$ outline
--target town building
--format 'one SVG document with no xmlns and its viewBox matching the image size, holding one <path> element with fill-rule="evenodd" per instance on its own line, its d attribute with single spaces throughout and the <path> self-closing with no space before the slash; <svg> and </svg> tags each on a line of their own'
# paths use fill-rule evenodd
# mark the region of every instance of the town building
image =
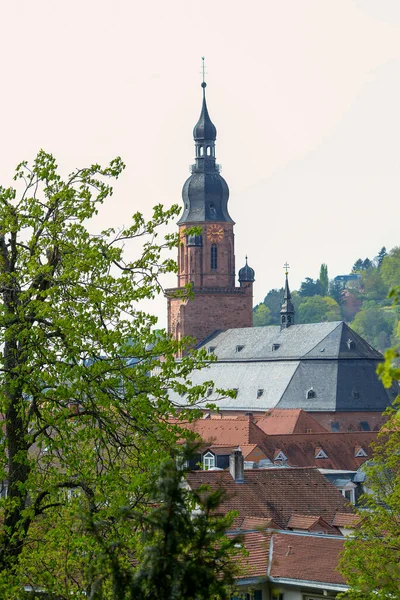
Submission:
<svg viewBox="0 0 400 600">
<path fill-rule="evenodd" d="M 247 263 L 238 272 L 239 288 L 235 285 L 234 223 L 228 211 L 229 190 L 217 164 L 215 152 L 216 129 L 208 114 L 204 82 L 201 114 L 193 132 L 195 144 L 195 162 L 190 176 L 183 186 L 183 212 L 178 223 L 181 242 L 178 253 L 178 286 L 166 292 L 168 303 L 168 331 L 176 340 L 190 335 L 200 347 L 218 359 L 207 368 L 193 372 L 191 378 L 194 385 L 213 380 L 214 386 L 203 403 L 213 403 L 222 415 L 252 414 L 259 417 L 272 409 L 304 409 L 328 431 L 378 430 L 384 421 L 382 413 L 394 401 L 399 389 L 397 384 L 386 390 L 376 376 L 376 368 L 384 357 L 341 321 L 297 325 L 294 306 L 292 302 L 287 270 L 279 325 L 252 328 L 252 315 L 254 271 Z M 185 400 L 171 393 L 171 399 L 178 404 Z M 234 390 L 234 397 L 215 390 Z"/>
</svg>

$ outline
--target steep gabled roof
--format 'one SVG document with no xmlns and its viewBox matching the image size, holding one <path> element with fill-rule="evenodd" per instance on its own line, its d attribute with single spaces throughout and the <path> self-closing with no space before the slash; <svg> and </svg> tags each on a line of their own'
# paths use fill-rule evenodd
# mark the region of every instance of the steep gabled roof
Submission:
<svg viewBox="0 0 400 600">
<path fill-rule="evenodd" d="M 189 423 L 181 422 L 180 425 L 198 434 L 204 442 L 212 444 L 214 446 L 218 445 L 234 447 L 252 444 L 257 444 L 263 439 L 264 435 L 253 421 L 253 420 L 247 417 L 229 418 L 224 418 L 220 419 L 200 419 Z"/>
<path fill-rule="evenodd" d="M 265 416 L 256 420 L 257 426 L 266 434 L 273 435 L 299 433 L 322 432 L 326 432 L 326 429 L 320 424 L 310 415 L 301 409 L 271 409 Z"/>
<path fill-rule="evenodd" d="M 202 485 L 207 485 L 212 489 L 223 488 L 227 493 L 227 497 L 219 509 L 224 513 L 230 510 L 238 511 L 238 520 L 247 517 L 259 517 L 273 520 L 281 528 L 286 528 L 290 518 L 295 512 L 305 515 L 319 515 L 330 524 L 337 512 L 352 513 L 353 509 L 338 490 L 316 469 L 300 468 L 278 468 L 276 469 L 261 469 L 245 471 L 244 483 L 235 483 L 229 472 L 195 471 L 187 473 L 186 478 L 188 483 L 193 490 Z"/>
</svg>

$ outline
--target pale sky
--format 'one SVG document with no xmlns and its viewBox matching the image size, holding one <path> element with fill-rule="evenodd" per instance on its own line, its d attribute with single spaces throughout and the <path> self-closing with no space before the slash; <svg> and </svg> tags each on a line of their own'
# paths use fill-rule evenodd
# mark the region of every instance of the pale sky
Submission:
<svg viewBox="0 0 400 600">
<path fill-rule="evenodd" d="M 356 258 L 373 258 L 384 244 L 388 249 L 400 243 L 400 0 L 204 0 L 198 3 L 187 0 L 16 0 L 2 3 L 0 47 L 2 82 L 0 184 L 9 186 L 15 165 L 23 159 L 31 160 L 41 147 L 55 155 L 64 173 L 93 162 L 106 162 L 119 154 L 128 165 L 112 196 L 95 222 L 98 228 L 127 223 L 136 209 L 150 215 L 152 205 L 181 203 L 181 190 L 194 157 L 192 131 L 201 110 L 201 55 L 206 55 L 208 108 L 217 130 L 217 161 L 230 188 L 229 212 L 236 223 L 236 270 L 243 266 L 245 253 L 256 272 L 255 303 L 261 301 L 269 289 L 283 285 L 283 262 L 291 263 L 291 287 L 296 288 L 305 276 L 317 278 L 321 262 L 327 263 L 330 277 L 348 272 Z M 160 317 L 160 326 L 166 325 L 166 303 L 162 296 L 145 307 Z M 174 277 L 164 283 L 168 287 L 176 285 Z"/>
</svg>

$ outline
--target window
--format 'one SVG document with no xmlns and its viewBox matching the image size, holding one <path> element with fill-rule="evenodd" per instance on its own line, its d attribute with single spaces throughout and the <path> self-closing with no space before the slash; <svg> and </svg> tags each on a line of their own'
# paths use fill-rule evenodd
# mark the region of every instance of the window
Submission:
<svg viewBox="0 0 400 600">
<path fill-rule="evenodd" d="M 355 494 L 354 489 L 342 489 L 342 495 L 350 502 L 354 504 L 355 502 Z"/>
<path fill-rule="evenodd" d="M 236 398 L 238 394 L 239 389 L 237 388 L 233 388 L 234 396 Z"/>
<path fill-rule="evenodd" d="M 356 447 L 355 450 L 355 457 L 357 458 L 364 457 L 362 458 L 367 457 L 367 453 L 365 451 L 362 447 Z"/>
<path fill-rule="evenodd" d="M 204 149 L 202 145 L 200 148 L 200 156 L 203 156 L 204 153 Z"/>
<path fill-rule="evenodd" d="M 280 449 L 276 455 L 274 460 L 277 461 L 286 461 L 288 460 L 285 454 Z"/>
<path fill-rule="evenodd" d="M 340 429 L 339 422 L 331 422 L 331 432 L 339 432 Z"/>
<path fill-rule="evenodd" d="M 316 394 L 313 388 L 311 388 L 307 391 L 306 395 L 306 399 L 312 399 L 316 397 Z"/>
<path fill-rule="evenodd" d="M 208 349 L 208 353 L 210 353 L 210 354 L 214 352 L 216 348 L 215 346 L 209 346 Z"/>
<path fill-rule="evenodd" d="M 282 593 L 277 592 L 273 591 L 272 594 L 271 599 L 274 600 L 284 600 L 284 594 Z"/>
<path fill-rule="evenodd" d="M 240 352 L 244 347 L 244 345 L 237 345 L 236 348 L 236 352 Z"/>
<path fill-rule="evenodd" d="M 203 469 L 206 470 L 210 469 L 215 467 L 215 456 L 212 452 L 207 452 L 203 457 Z"/>
<path fill-rule="evenodd" d="M 353 388 L 352 395 L 353 399 L 359 399 L 360 395 L 358 391 L 354 389 Z"/>
<path fill-rule="evenodd" d="M 370 431 L 370 427 L 369 423 L 365 421 L 361 421 L 360 424 L 362 431 Z"/>
<path fill-rule="evenodd" d="M 348 345 L 349 350 L 355 350 L 355 344 L 353 340 L 349 338 L 347 342 L 347 347 Z"/>
<path fill-rule="evenodd" d="M 213 388 L 212 387 L 208 387 L 207 392 L 207 397 L 210 397 L 211 396 L 213 392 Z"/>
<path fill-rule="evenodd" d="M 329 457 L 327 455 L 322 448 L 316 448 L 315 454 L 315 458 L 318 459 L 325 459 Z"/>
<path fill-rule="evenodd" d="M 216 270 L 217 268 L 217 247 L 214 243 L 211 247 L 211 270 Z"/>
<path fill-rule="evenodd" d="M 272 346 L 272 351 L 277 351 L 279 349 L 280 345 L 281 344 L 275 343 Z"/>
<path fill-rule="evenodd" d="M 264 389 L 263 388 L 259 388 L 257 391 L 257 398 L 259 398 L 263 395 L 264 391 Z"/>
</svg>

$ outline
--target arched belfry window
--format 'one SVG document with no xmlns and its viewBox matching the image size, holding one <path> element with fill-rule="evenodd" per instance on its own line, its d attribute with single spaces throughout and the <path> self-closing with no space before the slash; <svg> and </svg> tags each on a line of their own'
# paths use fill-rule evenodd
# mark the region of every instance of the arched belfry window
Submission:
<svg viewBox="0 0 400 600">
<path fill-rule="evenodd" d="M 216 270 L 217 268 L 217 247 L 214 243 L 211 247 L 210 262 L 211 270 Z"/>
</svg>

